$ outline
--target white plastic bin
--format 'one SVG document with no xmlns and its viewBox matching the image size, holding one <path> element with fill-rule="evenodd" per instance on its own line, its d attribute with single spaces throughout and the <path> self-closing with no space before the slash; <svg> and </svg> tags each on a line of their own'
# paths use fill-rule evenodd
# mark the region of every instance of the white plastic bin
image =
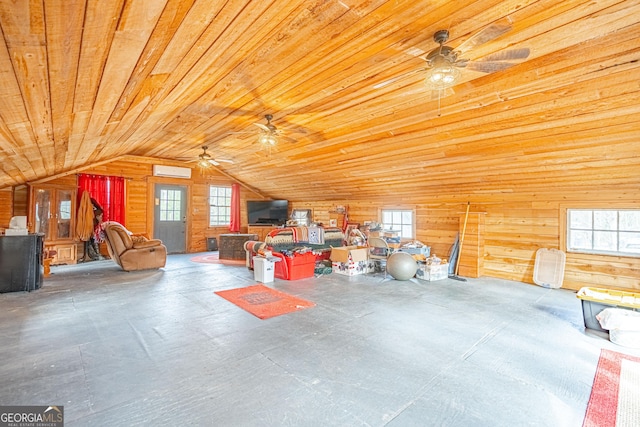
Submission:
<svg viewBox="0 0 640 427">
<path fill-rule="evenodd" d="M 536 251 L 536 256 L 534 268 L 534 274 L 533 279 L 534 283 L 540 286 L 553 289 L 561 287 L 563 282 L 565 265 L 565 253 L 556 249 L 551 249 L 541 248 Z"/>
<path fill-rule="evenodd" d="M 259 282 L 265 283 L 269 283 L 274 281 L 275 262 L 263 257 L 253 257 L 254 271 L 254 279 Z"/>
<path fill-rule="evenodd" d="M 626 309 L 613 307 L 605 309 L 596 316 L 603 329 L 609 330 L 609 337 L 611 342 L 625 347 L 636 348 L 640 348 L 640 312 L 630 310 Z"/>
</svg>

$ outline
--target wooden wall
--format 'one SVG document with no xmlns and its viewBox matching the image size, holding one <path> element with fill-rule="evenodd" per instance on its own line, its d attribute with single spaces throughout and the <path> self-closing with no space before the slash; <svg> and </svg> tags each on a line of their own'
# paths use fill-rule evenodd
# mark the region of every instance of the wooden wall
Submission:
<svg viewBox="0 0 640 427">
<path fill-rule="evenodd" d="M 208 227 L 208 197 L 209 185 L 231 185 L 235 181 L 213 170 L 201 174 L 198 169 L 194 169 L 191 179 L 185 179 L 154 177 L 152 173 L 152 164 L 169 164 L 164 162 L 145 159 L 139 161 L 127 160 L 115 161 L 81 171 L 82 173 L 117 176 L 121 176 L 127 179 L 126 210 L 125 225 L 131 232 L 145 232 L 153 236 L 153 187 L 155 183 L 183 185 L 188 188 L 189 199 L 187 208 L 190 214 L 188 224 L 187 251 L 191 253 L 205 251 L 207 237 L 217 237 L 221 234 L 230 232 L 228 227 Z M 0 191 L 0 227 L 7 227 L 10 219 L 12 202 L 10 189 Z M 247 231 L 246 200 L 256 200 L 264 198 L 247 188 L 241 187 L 241 207 L 242 233 Z M 74 185 L 77 181 L 76 175 L 72 174 L 45 181 L 49 184 Z M 77 247 L 81 250 L 82 244 Z"/>
<path fill-rule="evenodd" d="M 13 211 L 12 207 L 13 203 L 12 198 L 12 188 L 6 188 L 4 189 L 0 189 L 0 229 L 4 228 L 8 228 L 10 220 L 13 215 Z"/>
<path fill-rule="evenodd" d="M 564 218 L 568 207 L 608 208 L 612 207 L 640 209 L 640 202 L 629 191 L 609 189 L 606 193 L 587 193 L 579 197 L 565 193 L 516 195 L 513 201 L 504 200 L 504 196 L 488 196 L 468 195 L 471 212 L 484 212 L 484 248 L 481 275 L 529 283 L 533 283 L 533 277 L 536 251 L 540 248 L 566 249 L 564 241 Z M 448 198 L 442 194 L 438 203 L 429 203 L 416 194 L 416 204 L 400 203 L 396 200 L 386 203 L 383 199 L 376 203 L 341 200 L 331 203 L 293 202 L 293 208 L 313 209 L 315 220 L 328 222 L 329 212 L 334 205 L 349 205 L 350 221 L 361 223 L 368 220 L 379 221 L 378 207 L 393 207 L 412 208 L 416 209 L 417 239 L 431 247 L 432 252 L 441 257 L 447 257 L 460 227 L 461 215 L 466 209 L 465 195 L 450 194 Z M 567 253 L 563 288 L 576 290 L 588 286 L 628 290 L 636 292 L 640 291 L 640 258 Z"/>
<path fill-rule="evenodd" d="M 416 211 L 416 238 L 432 247 L 432 253 L 446 258 L 460 228 L 460 219 L 469 201 L 471 212 L 484 212 L 484 252 L 481 275 L 532 283 L 536 249 L 553 248 L 564 249 L 564 216 L 567 207 L 583 207 L 602 208 L 611 207 L 640 209 L 637 192 L 624 187 L 611 187 L 597 191 L 557 189 L 547 189 L 540 187 L 537 192 L 478 194 L 457 193 L 454 187 L 435 196 L 417 194 L 411 199 L 383 199 L 363 201 L 343 200 L 322 201 L 296 200 L 290 203 L 290 208 L 313 209 L 314 220 L 327 223 L 336 205 L 349 206 L 349 217 L 352 222 L 379 221 L 379 209 L 383 207 L 410 208 Z M 190 195 L 189 210 L 190 214 L 188 252 L 206 251 L 206 239 L 229 231 L 224 227 L 208 228 L 208 184 L 231 184 L 234 180 L 214 172 L 204 175 L 195 170 L 191 180 L 152 177 L 152 161 L 147 160 L 136 161 L 115 161 L 84 172 L 128 177 L 127 214 L 126 224 L 132 231 L 153 233 L 151 197 L 153 184 L 157 182 L 185 184 L 189 186 Z M 640 291 L 640 258 L 590 255 L 568 253 L 563 287 L 576 290 L 584 286 L 591 286 Z M 0 227 L 7 225 L 11 214 L 10 191 L 0 191 Z M 263 197 L 243 187 L 241 191 L 243 231 L 246 231 L 246 200 Z"/>
<path fill-rule="evenodd" d="M 124 160 L 105 164 L 101 166 L 83 171 L 83 173 L 89 173 L 105 175 L 120 176 L 127 178 L 127 206 L 125 226 L 133 232 L 145 232 L 153 237 L 153 198 L 154 184 L 160 183 L 186 186 L 189 197 L 187 208 L 189 215 L 187 226 L 187 253 L 206 251 L 206 238 L 211 237 L 217 237 L 221 234 L 230 232 L 228 227 L 209 227 L 208 203 L 209 185 L 230 185 L 236 182 L 213 169 L 202 172 L 197 168 L 193 170 L 191 179 L 185 179 L 161 177 L 154 177 L 152 173 L 152 164 L 166 164 L 184 166 L 183 164 L 167 163 L 155 160 L 141 159 L 140 161 Z M 263 197 L 241 186 L 241 210 L 242 231 L 246 233 L 246 200 L 262 199 Z"/>
</svg>

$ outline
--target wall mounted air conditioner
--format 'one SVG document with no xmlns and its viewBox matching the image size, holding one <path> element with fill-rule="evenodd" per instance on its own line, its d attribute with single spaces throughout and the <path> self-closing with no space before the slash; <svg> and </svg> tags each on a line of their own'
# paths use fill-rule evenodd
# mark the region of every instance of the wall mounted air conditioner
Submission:
<svg viewBox="0 0 640 427">
<path fill-rule="evenodd" d="M 191 178 L 191 174 L 192 170 L 191 168 L 180 167 L 159 165 L 153 165 L 153 176 L 164 177 L 180 178 L 187 179 Z"/>
</svg>

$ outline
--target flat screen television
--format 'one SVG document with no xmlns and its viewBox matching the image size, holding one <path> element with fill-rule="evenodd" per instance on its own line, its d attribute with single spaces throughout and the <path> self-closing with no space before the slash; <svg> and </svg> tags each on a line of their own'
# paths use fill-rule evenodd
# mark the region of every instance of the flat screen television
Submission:
<svg viewBox="0 0 640 427">
<path fill-rule="evenodd" d="M 253 201 L 249 200 L 247 203 L 248 224 L 253 225 L 281 225 L 285 224 L 288 219 L 288 200 L 259 200 Z"/>
</svg>

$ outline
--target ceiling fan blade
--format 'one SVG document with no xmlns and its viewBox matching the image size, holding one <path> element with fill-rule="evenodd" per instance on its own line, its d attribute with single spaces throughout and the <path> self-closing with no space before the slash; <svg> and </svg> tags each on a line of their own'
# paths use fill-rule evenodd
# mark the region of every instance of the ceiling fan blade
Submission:
<svg viewBox="0 0 640 427">
<path fill-rule="evenodd" d="M 509 31 L 512 27 L 506 19 L 504 23 L 495 23 L 486 27 L 468 39 L 456 48 L 455 51 L 462 53 L 466 52 L 477 46 L 481 45 L 495 39 Z"/>
<path fill-rule="evenodd" d="M 478 60 L 483 62 L 488 61 L 505 61 L 521 59 L 525 59 L 529 56 L 530 52 L 530 48 L 520 48 L 516 49 L 512 49 L 500 51 L 486 56 Z"/>
<path fill-rule="evenodd" d="M 233 164 L 234 162 L 233 160 L 227 159 L 216 159 L 212 160 L 215 161 L 217 163 L 228 163 Z"/>
<path fill-rule="evenodd" d="M 286 141 L 291 143 L 295 143 L 299 141 L 298 140 L 294 138 L 286 136 L 280 135 L 278 137 L 279 140 Z"/>
<path fill-rule="evenodd" d="M 470 60 L 467 64 L 466 69 L 486 73 L 490 73 L 504 70 L 515 65 L 517 65 L 512 62 L 499 62 L 479 61 L 475 62 Z"/>
<path fill-rule="evenodd" d="M 208 159 L 207 161 L 212 165 L 215 166 L 219 166 L 219 164 L 216 160 L 212 159 Z"/>
<path fill-rule="evenodd" d="M 379 89 L 386 86 L 396 82 L 400 80 L 413 75 L 417 73 L 426 71 L 428 69 L 426 68 L 419 68 L 421 69 L 416 69 L 400 75 L 394 77 L 382 82 L 373 85 L 373 89 Z"/>
<path fill-rule="evenodd" d="M 265 125 L 261 123 L 252 123 L 261 129 L 267 132 L 270 132 L 271 130 L 270 128 Z"/>
</svg>

